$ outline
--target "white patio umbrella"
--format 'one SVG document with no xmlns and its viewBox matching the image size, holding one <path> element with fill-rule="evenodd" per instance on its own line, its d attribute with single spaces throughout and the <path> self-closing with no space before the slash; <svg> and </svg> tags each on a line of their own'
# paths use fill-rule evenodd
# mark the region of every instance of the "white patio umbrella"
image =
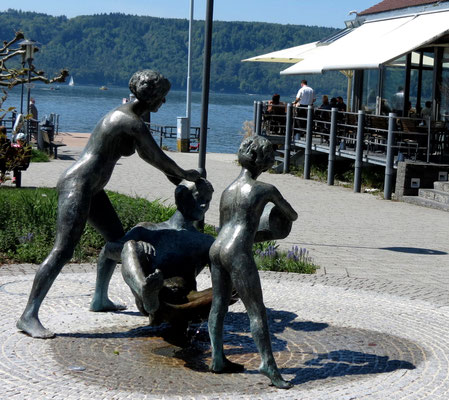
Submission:
<svg viewBox="0 0 449 400">
<path fill-rule="evenodd" d="M 310 55 L 313 50 L 317 48 L 317 42 L 313 42 L 293 47 L 282 50 L 276 51 L 246 59 L 242 60 L 244 62 L 269 62 L 286 63 L 290 63 L 294 64 L 303 60 L 306 56 L 306 53 Z"/>
<path fill-rule="evenodd" d="M 242 60 L 244 62 L 266 62 L 287 63 L 296 64 L 308 58 L 316 55 L 328 46 L 323 44 L 319 45 L 317 41 L 297 46 L 268 53 Z M 348 81 L 347 98 L 348 107 L 350 107 L 351 101 L 352 88 L 353 70 L 341 70 L 340 72 L 347 77 Z"/>
</svg>

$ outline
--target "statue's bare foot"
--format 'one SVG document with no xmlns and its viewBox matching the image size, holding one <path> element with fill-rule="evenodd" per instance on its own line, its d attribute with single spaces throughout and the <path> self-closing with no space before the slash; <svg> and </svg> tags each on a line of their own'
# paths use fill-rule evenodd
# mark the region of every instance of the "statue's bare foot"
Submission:
<svg viewBox="0 0 449 400">
<path fill-rule="evenodd" d="M 55 334 L 51 331 L 43 327 L 38 318 L 27 318 L 23 316 L 16 322 L 16 327 L 20 330 L 33 337 L 34 338 L 39 338 L 46 339 L 55 337 Z"/>
<path fill-rule="evenodd" d="M 156 268 L 156 271 L 148 276 L 145 283 L 142 287 L 142 300 L 144 307 L 148 314 L 154 313 L 159 307 L 159 292 L 163 285 L 164 280 L 162 272 Z"/>
<path fill-rule="evenodd" d="M 140 313 L 145 316 L 148 316 L 148 314 L 144 308 L 143 304 L 140 298 L 136 296 L 135 297 L 135 303 Z"/>
<path fill-rule="evenodd" d="M 115 303 L 108 299 L 98 299 L 94 298 L 91 302 L 89 310 L 95 312 L 121 311 L 127 309 L 127 306 L 123 304 L 117 303 Z"/>
<path fill-rule="evenodd" d="M 290 389 L 294 385 L 289 382 L 285 381 L 276 367 L 270 367 L 264 366 L 262 365 L 259 369 L 260 372 L 269 378 L 274 386 L 281 389 Z"/>
<path fill-rule="evenodd" d="M 234 373 L 243 372 L 244 370 L 244 365 L 236 363 L 231 362 L 226 358 L 224 356 L 222 360 L 213 360 L 209 368 L 211 372 L 218 373 Z"/>
</svg>

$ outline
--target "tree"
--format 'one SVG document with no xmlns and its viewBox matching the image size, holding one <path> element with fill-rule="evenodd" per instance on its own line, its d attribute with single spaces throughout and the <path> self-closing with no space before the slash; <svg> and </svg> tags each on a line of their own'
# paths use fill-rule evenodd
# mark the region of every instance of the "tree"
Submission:
<svg viewBox="0 0 449 400">
<path fill-rule="evenodd" d="M 24 34 L 19 31 L 12 40 L 3 42 L 3 46 L 0 50 L 0 84 L 3 94 L 0 98 L 0 108 L 6 99 L 8 93 L 4 88 L 11 89 L 15 86 L 32 81 L 40 81 L 48 84 L 56 82 L 64 82 L 69 73 L 66 69 L 62 69 L 57 76 L 50 78 L 46 77 L 44 71 L 36 69 L 35 65 L 30 62 L 27 68 L 25 68 L 25 56 L 26 48 L 19 42 L 24 39 Z M 27 168 L 30 160 L 31 148 L 26 137 L 16 143 L 12 143 L 6 136 L 6 127 L 0 126 L 0 184 L 7 180 L 11 171 L 15 171 L 15 176 L 19 177 L 16 183 L 20 187 L 20 170 Z M 16 107 L 11 107 L 6 110 L 0 109 L 0 122 L 4 119 L 7 114 L 14 111 Z M 8 67 L 7 64 L 14 63 L 13 67 Z M 16 62 L 20 58 L 22 63 Z"/>
<path fill-rule="evenodd" d="M 24 39 L 24 34 L 19 31 L 12 40 L 3 42 L 3 46 L 0 50 L 0 86 L 10 89 L 20 84 L 26 83 L 29 81 L 40 81 L 48 84 L 58 82 L 64 82 L 69 73 L 66 69 L 62 69 L 57 76 L 50 79 L 46 77 L 44 71 L 35 69 L 37 68 L 32 64 L 25 68 L 23 61 L 21 67 L 8 68 L 6 62 L 12 60 L 16 61 L 19 56 L 24 59 L 26 50 L 24 46 L 13 48 L 12 46 Z M 4 95 L 0 101 L 0 107 L 6 98 L 7 93 L 3 88 L 2 90 Z M 33 50 L 38 52 L 38 47 Z M 30 78 L 28 78 L 28 72 L 30 72 Z"/>
</svg>

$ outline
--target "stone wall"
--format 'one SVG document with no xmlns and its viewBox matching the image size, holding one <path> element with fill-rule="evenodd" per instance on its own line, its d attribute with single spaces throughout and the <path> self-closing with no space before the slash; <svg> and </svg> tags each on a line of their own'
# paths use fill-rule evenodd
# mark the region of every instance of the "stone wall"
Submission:
<svg viewBox="0 0 449 400">
<path fill-rule="evenodd" d="M 434 182 L 442 180 L 446 182 L 449 171 L 449 164 L 436 164 L 421 162 L 404 161 L 398 163 L 396 179 L 395 195 L 398 200 L 403 196 L 417 196 L 420 188 L 426 188 L 433 189 L 434 185 Z"/>
</svg>

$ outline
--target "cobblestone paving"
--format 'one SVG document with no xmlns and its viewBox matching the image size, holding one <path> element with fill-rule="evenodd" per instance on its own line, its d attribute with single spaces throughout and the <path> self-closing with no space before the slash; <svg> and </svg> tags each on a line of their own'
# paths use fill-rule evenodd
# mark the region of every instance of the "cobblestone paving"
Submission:
<svg viewBox="0 0 449 400">
<path fill-rule="evenodd" d="M 245 364 L 247 370 L 243 374 L 216 375 L 205 372 L 210 355 L 206 323 L 195 327 L 190 347 L 182 349 L 169 338 L 167 328 L 146 328 L 147 319 L 138 314 L 129 291 L 117 272 L 114 276 L 111 288 L 111 298 L 128 304 L 128 310 L 121 313 L 91 313 L 87 311 L 95 281 L 94 266 L 87 264 L 66 266 L 43 303 L 40 315 L 44 325 L 58 333 L 56 340 L 34 340 L 16 331 L 15 322 L 26 303 L 36 265 L 0 265 L 0 399 L 190 399 L 207 400 L 230 399 L 286 399 L 323 400 L 386 399 L 447 400 L 449 396 L 449 243 L 448 239 L 449 213 L 383 200 L 371 195 L 353 193 L 349 190 L 284 175 L 262 174 L 261 179 L 275 184 L 300 214 L 288 239 L 280 242 L 282 248 L 297 244 L 308 249 L 321 268 L 313 276 L 273 273 L 261 273 L 265 302 L 268 310 L 276 360 L 283 374 L 296 385 L 289 391 L 281 391 L 268 386 L 268 380 L 257 372 L 259 359 L 249 332 L 248 321 L 240 302 L 232 306 L 226 324 L 226 351 L 231 359 Z M 108 186 L 110 190 L 173 202 L 173 188 L 161 173 L 134 156 L 121 159 Z M 217 224 L 219 198 L 222 191 L 235 177 L 239 170 L 233 155 L 207 154 L 208 176 L 216 190 L 206 222 Z M 23 186 L 54 186 L 60 173 L 72 163 L 79 150 L 66 146 L 61 153 L 64 159 L 45 164 L 33 164 L 23 175 Z M 196 167 L 197 155 L 172 153 L 172 157 L 185 168 Z M 199 281 L 203 287 L 210 286 L 209 276 L 204 273 Z"/>
<path fill-rule="evenodd" d="M 87 311 L 95 279 L 94 272 L 80 272 L 90 266 L 83 265 L 78 272 L 64 273 L 59 277 L 44 303 L 41 312 L 41 320 L 59 336 L 53 340 L 34 340 L 16 330 L 14 324 L 29 292 L 33 276 L 29 274 L 4 275 L 0 277 L 1 320 L 0 398 L 41 399 L 85 398 L 96 399 L 172 399 L 368 399 L 447 399 L 449 395 L 449 344 L 447 339 L 449 303 L 443 301 L 437 306 L 430 302 L 355 287 L 349 277 L 346 288 L 331 284 L 318 277 L 273 273 L 262 273 L 265 302 L 268 310 L 275 357 L 284 376 L 296 385 L 290 391 L 281 391 L 268 386 L 268 380 L 257 372 L 259 358 L 249 332 L 249 324 L 240 301 L 233 306 L 226 322 L 226 351 L 231 359 L 246 364 L 245 374 L 215 375 L 206 371 L 210 356 L 206 324 L 195 326 L 190 346 L 184 350 L 169 338 L 167 328 L 146 328 L 146 318 L 139 315 L 126 286 L 117 272 L 114 276 L 110 296 L 129 305 L 129 310 L 119 313 L 91 313 Z M 200 276 L 200 287 L 210 285 L 209 275 Z"/>
<path fill-rule="evenodd" d="M 367 278 L 385 278 L 413 285 L 418 281 L 432 287 L 449 288 L 449 242 L 448 237 L 449 213 L 394 201 L 385 201 L 371 194 L 356 194 L 349 189 L 301 179 L 288 174 L 274 174 L 263 173 L 259 179 L 274 184 L 300 214 L 288 238 L 278 243 L 286 249 L 295 244 L 307 248 L 311 255 L 327 274 Z M 151 200 L 160 199 L 174 204 L 173 187 L 161 172 L 145 163 L 136 154 L 119 160 L 107 188 L 130 195 L 137 195 Z M 206 165 L 208 176 L 214 187 L 215 191 L 206 219 L 207 223 L 218 225 L 220 194 L 240 172 L 235 155 L 209 153 L 207 157 Z M 22 177 L 24 186 L 55 186 L 59 175 L 72 164 L 80 150 L 64 146 L 62 156 L 68 158 L 47 163 L 33 163 Z M 168 153 L 183 168 L 197 168 L 198 155 L 190 153 Z"/>
</svg>

